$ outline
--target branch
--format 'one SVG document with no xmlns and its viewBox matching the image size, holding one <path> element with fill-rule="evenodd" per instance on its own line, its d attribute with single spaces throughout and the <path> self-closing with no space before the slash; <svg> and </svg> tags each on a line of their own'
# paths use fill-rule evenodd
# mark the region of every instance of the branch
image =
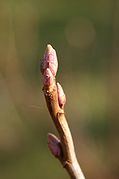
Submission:
<svg viewBox="0 0 119 179">
<path fill-rule="evenodd" d="M 44 84 L 43 90 L 47 105 L 50 114 L 52 118 L 57 130 L 59 134 L 59 140 L 55 135 L 51 134 L 48 134 L 48 145 L 50 150 L 55 157 L 59 159 L 62 165 L 67 171 L 72 179 L 83 179 L 85 178 L 82 172 L 76 157 L 74 146 L 71 134 L 65 115 L 64 110 L 64 106 L 66 102 L 66 98 L 63 90 L 61 85 L 58 83 L 56 83 L 56 79 L 55 77 L 57 72 L 58 66 L 58 64 L 56 52 L 52 47 L 51 45 L 47 45 L 47 47 L 41 65 L 41 72 L 43 76 L 43 86 Z"/>
</svg>

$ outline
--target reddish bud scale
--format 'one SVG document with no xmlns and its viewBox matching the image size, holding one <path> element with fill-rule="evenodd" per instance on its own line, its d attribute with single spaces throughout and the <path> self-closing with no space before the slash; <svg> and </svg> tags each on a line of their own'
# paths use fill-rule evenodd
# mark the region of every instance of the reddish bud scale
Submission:
<svg viewBox="0 0 119 179">
<path fill-rule="evenodd" d="M 51 72 L 49 68 L 48 68 L 44 71 L 43 78 L 43 84 L 47 86 L 48 86 L 52 85 L 54 81 L 54 77 Z"/>
<path fill-rule="evenodd" d="M 58 98 L 59 106 L 62 108 L 64 108 L 64 106 L 66 102 L 66 97 L 62 87 L 58 82 L 57 84 L 57 88 Z"/>
<path fill-rule="evenodd" d="M 54 156 L 58 158 L 59 156 L 60 158 L 61 153 L 61 149 L 60 140 L 54 135 L 50 133 L 48 135 L 48 146 L 51 152 Z"/>
<path fill-rule="evenodd" d="M 57 56 L 56 53 L 55 49 L 53 49 L 51 45 L 47 45 L 47 46 L 44 56 L 43 60 L 41 64 L 41 71 L 43 75 L 44 73 L 44 71 L 48 68 L 49 68 L 55 78 L 57 72 L 58 66 Z"/>
</svg>

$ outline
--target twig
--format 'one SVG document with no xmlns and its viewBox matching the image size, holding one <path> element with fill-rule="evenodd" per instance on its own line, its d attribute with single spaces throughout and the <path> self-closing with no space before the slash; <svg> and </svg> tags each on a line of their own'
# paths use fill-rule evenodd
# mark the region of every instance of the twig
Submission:
<svg viewBox="0 0 119 179">
<path fill-rule="evenodd" d="M 66 102 L 66 98 L 63 90 L 61 85 L 58 83 L 56 83 L 56 79 L 55 78 L 57 71 L 58 67 L 58 63 L 57 59 L 56 52 L 52 47 L 51 45 L 47 45 L 43 60 L 41 64 L 41 70 L 43 77 L 43 83 L 44 85 L 43 90 L 47 105 L 49 111 L 57 130 L 59 134 L 60 139 L 59 140 L 56 136 L 52 134 L 48 134 L 48 145 L 50 150 L 55 157 L 58 158 L 63 166 L 67 171 L 72 179 L 83 179 L 85 178 L 82 172 L 76 157 L 74 146 L 71 134 L 64 112 L 64 106 Z"/>
</svg>

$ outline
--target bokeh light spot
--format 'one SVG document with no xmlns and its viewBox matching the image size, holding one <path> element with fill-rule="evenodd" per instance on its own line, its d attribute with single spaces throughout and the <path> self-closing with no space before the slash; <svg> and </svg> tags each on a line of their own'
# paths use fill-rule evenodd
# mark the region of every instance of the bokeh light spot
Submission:
<svg viewBox="0 0 119 179">
<path fill-rule="evenodd" d="M 71 46 L 77 47 L 83 50 L 84 49 L 86 49 L 90 47 L 91 45 L 95 40 L 96 36 L 96 32 L 95 28 L 93 24 L 89 19 L 83 18 L 76 18 L 72 20 L 67 24 L 65 31 L 66 37 L 66 38 L 68 42 Z"/>
</svg>

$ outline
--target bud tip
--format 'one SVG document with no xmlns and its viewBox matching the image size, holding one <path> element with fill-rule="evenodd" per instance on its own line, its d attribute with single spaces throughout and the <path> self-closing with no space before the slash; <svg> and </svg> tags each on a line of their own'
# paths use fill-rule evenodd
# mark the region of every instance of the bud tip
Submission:
<svg viewBox="0 0 119 179">
<path fill-rule="evenodd" d="M 47 44 L 47 46 L 46 51 L 47 49 L 49 53 L 53 48 L 50 44 Z"/>
</svg>

